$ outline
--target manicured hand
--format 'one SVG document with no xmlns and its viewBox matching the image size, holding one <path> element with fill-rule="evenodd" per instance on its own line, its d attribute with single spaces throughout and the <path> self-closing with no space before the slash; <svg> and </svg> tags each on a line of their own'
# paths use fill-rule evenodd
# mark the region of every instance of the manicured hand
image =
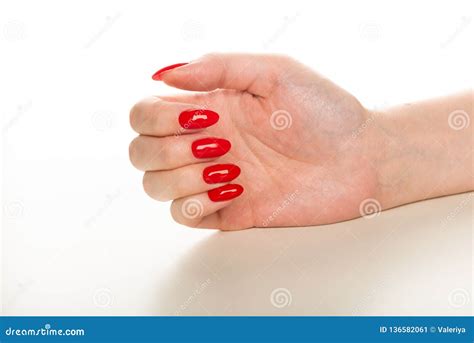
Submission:
<svg viewBox="0 0 474 343">
<path fill-rule="evenodd" d="M 145 172 L 143 183 L 146 193 L 158 201 L 172 201 L 171 214 L 176 221 L 187 226 L 230 230 L 254 227 L 299 226 L 330 223 L 353 218 L 399 204 L 391 201 L 393 197 L 381 183 L 381 169 L 386 173 L 387 145 L 386 127 L 376 114 L 365 109 L 353 96 L 305 66 L 287 57 L 271 55 L 211 54 L 190 63 L 173 65 L 156 72 L 153 78 L 173 87 L 193 92 L 175 96 L 151 97 L 136 104 L 131 111 L 131 125 L 140 135 L 130 144 L 130 158 L 135 167 Z"/>
</svg>

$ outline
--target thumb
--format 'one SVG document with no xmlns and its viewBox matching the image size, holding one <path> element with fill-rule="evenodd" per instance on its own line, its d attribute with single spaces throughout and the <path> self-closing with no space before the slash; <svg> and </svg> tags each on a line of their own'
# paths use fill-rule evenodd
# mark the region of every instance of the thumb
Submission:
<svg viewBox="0 0 474 343">
<path fill-rule="evenodd" d="M 153 75 L 153 80 L 161 80 L 167 84 L 176 88 L 193 91 L 211 91 L 217 89 L 230 89 L 248 92 L 255 95 L 265 97 L 271 93 L 277 83 L 279 72 L 288 67 L 287 63 L 289 59 L 283 56 L 273 55 L 229 54 L 208 54 L 195 61 L 188 63 L 182 63 L 174 65 L 161 69 Z"/>
</svg>

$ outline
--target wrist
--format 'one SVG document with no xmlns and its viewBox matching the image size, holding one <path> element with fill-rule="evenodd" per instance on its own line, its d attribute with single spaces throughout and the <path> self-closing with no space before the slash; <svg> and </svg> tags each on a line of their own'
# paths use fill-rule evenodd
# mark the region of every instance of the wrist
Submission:
<svg viewBox="0 0 474 343">
<path fill-rule="evenodd" d="M 374 123 L 371 127 L 371 135 L 375 151 L 372 158 L 377 177 L 376 196 L 383 208 L 389 208 L 415 201 L 472 190 L 472 127 L 467 126 L 460 130 L 453 129 L 449 122 L 450 113 L 458 111 L 467 117 L 472 114 L 472 94 L 461 94 L 455 96 L 409 104 L 401 105 L 381 111 L 369 111 Z M 471 118 L 466 117 L 468 123 Z"/>
<path fill-rule="evenodd" d="M 374 151 L 372 155 L 372 160 L 376 175 L 376 182 L 375 197 L 381 204 L 383 209 L 394 207 L 407 202 L 413 201 L 414 196 L 411 185 L 412 181 L 411 176 L 409 172 L 413 163 L 413 153 L 415 152 L 410 153 L 409 144 L 405 136 L 406 132 L 401 129 L 402 125 L 400 117 L 395 114 L 392 110 L 375 110 L 369 112 L 373 122 L 371 132 Z"/>
</svg>

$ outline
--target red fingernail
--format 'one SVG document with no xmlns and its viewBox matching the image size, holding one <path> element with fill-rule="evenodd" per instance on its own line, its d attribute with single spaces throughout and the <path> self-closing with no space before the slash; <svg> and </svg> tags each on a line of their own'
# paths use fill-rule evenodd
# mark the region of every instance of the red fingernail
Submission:
<svg viewBox="0 0 474 343">
<path fill-rule="evenodd" d="M 187 64 L 189 63 L 177 63 L 179 64 L 175 64 L 168 66 L 167 66 L 159 70 L 153 74 L 152 79 L 157 81 L 161 80 L 161 74 L 162 74 L 167 71 Z"/>
<path fill-rule="evenodd" d="M 236 184 L 230 184 L 208 191 L 208 195 L 211 201 L 215 201 L 214 202 L 230 200 L 237 197 L 242 194 L 243 190 L 243 186 Z"/>
<path fill-rule="evenodd" d="M 229 164 L 219 164 L 206 167 L 203 171 L 203 178 L 206 183 L 211 184 L 217 183 L 228 182 L 233 180 L 239 176 L 241 171 L 237 165 Z"/>
<path fill-rule="evenodd" d="M 231 145 L 229 141 L 224 139 L 214 138 L 205 138 L 192 142 L 192 151 L 193 155 L 197 158 L 212 158 L 224 155 L 226 153 L 230 150 Z"/>
<path fill-rule="evenodd" d="M 208 127 L 214 124 L 219 120 L 219 116 L 216 112 L 209 110 L 201 109 L 196 110 L 187 110 L 180 113 L 179 118 L 179 122 L 182 127 L 186 129 L 199 129 Z"/>
</svg>

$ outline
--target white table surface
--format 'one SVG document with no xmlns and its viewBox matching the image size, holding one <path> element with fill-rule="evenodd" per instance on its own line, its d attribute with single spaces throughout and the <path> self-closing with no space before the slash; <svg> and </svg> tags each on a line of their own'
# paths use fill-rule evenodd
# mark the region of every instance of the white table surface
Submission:
<svg viewBox="0 0 474 343">
<path fill-rule="evenodd" d="M 149 199 L 140 188 L 140 174 L 131 168 L 125 158 L 96 161 L 87 160 L 9 161 L 4 178 L 8 181 L 5 190 L 9 198 L 5 200 L 3 236 L 3 314 L 8 315 L 467 315 L 472 314 L 472 192 L 421 202 L 383 212 L 375 218 L 354 220 L 327 226 L 302 228 L 256 229 L 230 233 L 185 228 L 172 222 L 168 213 L 168 206 Z M 130 171 L 124 174 L 112 172 L 119 169 Z M 272 305 L 272 291 L 277 294 Z"/>
</svg>

